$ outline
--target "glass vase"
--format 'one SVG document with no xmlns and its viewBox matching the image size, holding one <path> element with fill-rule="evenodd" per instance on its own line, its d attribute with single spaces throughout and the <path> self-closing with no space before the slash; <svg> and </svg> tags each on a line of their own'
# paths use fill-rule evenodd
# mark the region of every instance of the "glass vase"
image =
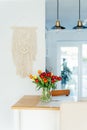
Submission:
<svg viewBox="0 0 87 130">
<path fill-rule="evenodd" d="M 44 102 L 49 102 L 51 99 L 51 94 L 49 89 L 47 88 L 43 88 L 41 97 L 41 101 Z"/>
</svg>

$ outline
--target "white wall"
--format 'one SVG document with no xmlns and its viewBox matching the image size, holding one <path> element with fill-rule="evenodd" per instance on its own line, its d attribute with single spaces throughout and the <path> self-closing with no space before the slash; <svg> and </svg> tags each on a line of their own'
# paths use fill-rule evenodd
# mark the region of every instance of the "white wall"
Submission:
<svg viewBox="0 0 87 130">
<path fill-rule="evenodd" d="M 8 1 L 10 2 L 7 2 L 4 0 L 4 2 L 1 2 L 0 0 L 0 61 L 1 59 L 0 64 L 0 130 L 13 130 L 13 111 L 11 108 L 11 107 L 18 99 L 24 95 L 29 94 L 38 94 L 40 93 L 36 91 L 35 86 L 36 85 L 33 85 L 29 78 L 27 78 L 23 79 L 16 75 L 16 69 L 13 63 L 12 54 L 12 33 L 13 31 L 11 27 L 18 26 L 32 26 L 37 27 L 38 45 L 38 51 L 36 60 L 34 64 L 34 72 L 35 72 L 39 69 L 40 69 L 44 70 L 45 64 L 45 38 L 44 34 L 45 20 L 44 4 L 44 0 L 29 0 L 26 2 L 17 2 L 13 0 L 14 2 Z"/>
</svg>

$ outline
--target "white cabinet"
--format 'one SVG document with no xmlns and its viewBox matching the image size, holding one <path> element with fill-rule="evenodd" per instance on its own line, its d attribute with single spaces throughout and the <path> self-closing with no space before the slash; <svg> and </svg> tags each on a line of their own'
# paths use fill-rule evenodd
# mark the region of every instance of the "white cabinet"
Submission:
<svg viewBox="0 0 87 130">
<path fill-rule="evenodd" d="M 14 114 L 14 130 L 59 130 L 60 118 L 60 111 L 59 102 L 55 101 L 50 102 L 48 103 L 44 103 L 40 102 L 40 96 L 37 96 L 33 95 L 31 96 L 25 96 L 20 99 L 17 103 L 12 106 L 12 107 Z"/>
<path fill-rule="evenodd" d="M 58 110 L 14 110 L 14 123 L 15 121 L 14 127 L 15 129 L 13 130 L 59 130 L 59 129 L 60 125 L 59 127 L 60 122 L 59 119 L 60 115 L 60 111 Z"/>
</svg>

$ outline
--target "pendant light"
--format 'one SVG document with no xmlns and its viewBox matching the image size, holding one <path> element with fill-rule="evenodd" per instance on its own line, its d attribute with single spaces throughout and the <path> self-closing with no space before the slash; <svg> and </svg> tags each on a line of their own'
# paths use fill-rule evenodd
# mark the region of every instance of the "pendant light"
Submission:
<svg viewBox="0 0 87 130">
<path fill-rule="evenodd" d="M 57 0 L 57 19 L 55 25 L 50 29 L 64 29 L 66 28 L 60 25 L 59 16 L 59 0 Z"/>
<path fill-rule="evenodd" d="M 83 29 L 87 28 L 87 27 L 83 25 L 82 21 L 80 19 L 80 0 L 79 1 L 79 20 L 77 22 L 77 26 L 73 27 L 73 29 Z"/>
</svg>

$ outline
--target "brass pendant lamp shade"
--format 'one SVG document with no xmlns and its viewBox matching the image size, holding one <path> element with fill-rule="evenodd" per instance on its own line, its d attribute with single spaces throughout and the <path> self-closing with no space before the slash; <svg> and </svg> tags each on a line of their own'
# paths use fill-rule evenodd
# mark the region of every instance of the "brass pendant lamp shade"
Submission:
<svg viewBox="0 0 87 130">
<path fill-rule="evenodd" d="M 79 20 L 77 22 L 77 26 L 73 27 L 73 29 L 86 29 L 87 27 L 83 25 L 82 21 L 80 19 L 80 0 L 79 1 Z"/>
<path fill-rule="evenodd" d="M 59 16 L 59 0 L 57 0 L 57 19 L 55 25 L 50 29 L 64 29 L 66 28 L 60 25 Z"/>
</svg>

